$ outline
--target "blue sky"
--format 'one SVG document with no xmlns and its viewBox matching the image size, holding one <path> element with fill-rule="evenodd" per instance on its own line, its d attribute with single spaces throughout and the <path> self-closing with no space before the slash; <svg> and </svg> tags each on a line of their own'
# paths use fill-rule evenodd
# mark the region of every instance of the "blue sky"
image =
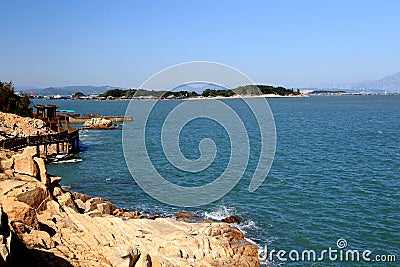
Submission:
<svg viewBox="0 0 400 267">
<path fill-rule="evenodd" d="M 326 85 L 380 78 L 400 71 L 400 15 L 400 1 L 282 1 L 3 1 L 1 5 L 0 28 L 3 39 L 0 43 L 1 60 L 0 69 L 0 80 L 13 81 L 18 86 L 34 86 L 38 87 L 70 85 L 111 85 L 127 87 L 137 87 L 151 75 L 169 66 L 183 62 L 199 60 L 214 61 L 229 65 L 242 71 L 255 82 L 290 87 L 303 87 L 322 84 Z"/>
</svg>

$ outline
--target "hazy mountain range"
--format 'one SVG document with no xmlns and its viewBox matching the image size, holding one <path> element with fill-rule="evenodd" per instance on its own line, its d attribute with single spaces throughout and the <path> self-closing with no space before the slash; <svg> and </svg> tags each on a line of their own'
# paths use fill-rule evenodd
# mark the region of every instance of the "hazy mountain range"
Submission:
<svg viewBox="0 0 400 267">
<path fill-rule="evenodd" d="M 36 95 L 50 96 L 51 95 L 72 95 L 78 92 L 80 92 L 84 94 L 85 95 L 98 95 L 108 90 L 120 88 L 118 89 L 126 89 L 124 88 L 119 87 L 104 85 L 106 86 L 96 86 L 88 85 L 80 86 L 82 85 L 77 85 L 75 86 L 52 87 L 42 88 L 36 88 L 32 89 L 26 88 L 17 88 L 18 91 L 29 93 L 30 93 L 31 90 Z"/>
<path fill-rule="evenodd" d="M 390 75 L 378 80 L 372 80 L 360 82 L 348 83 L 331 86 L 330 85 L 329 90 L 343 90 L 350 93 L 355 92 L 363 92 L 380 93 L 384 94 L 385 93 L 400 93 L 400 72 Z M 327 88 L 319 88 L 322 89 L 329 89 Z"/>
<path fill-rule="evenodd" d="M 314 90 L 342 90 L 351 93 L 357 92 L 386 93 L 400 93 L 400 72 L 399 72 L 378 80 L 374 80 L 359 82 L 340 84 L 327 87 L 321 86 L 313 87 Z M 52 87 L 44 88 L 38 88 L 30 89 L 29 87 L 18 87 L 16 90 L 29 93 L 31 89 L 35 95 L 72 95 L 78 92 L 81 92 L 86 95 L 98 95 L 112 89 L 121 89 L 125 90 L 126 88 L 104 85 L 106 86 L 100 86 L 84 85 L 86 86 L 77 85 L 75 86 Z M 173 91 L 193 91 L 200 93 L 205 89 L 226 89 L 217 85 L 204 83 L 196 83 L 192 84 L 188 84 L 177 87 Z"/>
<path fill-rule="evenodd" d="M 172 91 L 178 92 L 179 91 L 184 91 L 193 92 L 193 91 L 200 94 L 206 89 L 219 90 L 223 90 L 227 88 L 215 84 L 200 82 L 195 82 L 197 83 L 193 83 L 181 85 L 173 89 Z"/>
</svg>

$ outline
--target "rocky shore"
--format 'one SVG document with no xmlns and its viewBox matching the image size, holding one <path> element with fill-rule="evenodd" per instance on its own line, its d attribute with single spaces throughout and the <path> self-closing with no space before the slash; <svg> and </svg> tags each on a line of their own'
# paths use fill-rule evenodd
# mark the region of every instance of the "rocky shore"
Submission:
<svg viewBox="0 0 400 267">
<path fill-rule="evenodd" d="M 171 218 L 160 218 L 156 216 L 142 216 L 138 211 L 132 212 L 116 207 L 105 198 L 91 196 L 65 190 L 59 184 L 62 178 L 49 175 L 42 158 L 37 157 L 35 149 L 27 147 L 22 153 L 1 150 L 0 155 L 0 266 L 148 266 L 259 266 L 257 246 L 247 241 L 241 231 L 225 222 L 188 222 Z"/>
<path fill-rule="evenodd" d="M 46 134 L 55 133 L 47 127 L 45 122 L 39 119 L 35 119 L 26 117 L 21 117 L 17 115 L 8 113 L 0 112 L 0 140 L 6 137 L 4 135 L 11 137 L 17 137 L 15 136 L 21 137 L 33 135 L 37 135 L 41 134 L 42 135 Z"/>
</svg>

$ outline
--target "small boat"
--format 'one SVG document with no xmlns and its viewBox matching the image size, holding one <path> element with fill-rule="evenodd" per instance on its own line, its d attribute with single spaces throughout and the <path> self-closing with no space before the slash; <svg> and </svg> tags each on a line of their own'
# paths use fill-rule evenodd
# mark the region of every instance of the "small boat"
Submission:
<svg viewBox="0 0 400 267">
<path fill-rule="evenodd" d="M 55 163 L 64 162 L 72 160 L 74 160 L 73 157 L 75 155 L 71 154 L 66 154 L 67 153 L 63 154 L 59 154 L 48 158 L 48 162 Z"/>
<path fill-rule="evenodd" d="M 58 109 L 60 110 L 56 110 L 60 113 L 75 113 L 75 111 L 74 110 L 62 109 Z"/>
</svg>

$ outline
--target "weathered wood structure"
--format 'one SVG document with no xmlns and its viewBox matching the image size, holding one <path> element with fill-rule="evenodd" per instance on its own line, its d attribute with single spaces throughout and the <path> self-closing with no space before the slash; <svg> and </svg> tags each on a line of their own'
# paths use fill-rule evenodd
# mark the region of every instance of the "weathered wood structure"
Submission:
<svg viewBox="0 0 400 267">
<path fill-rule="evenodd" d="M 6 149 L 17 150 L 29 146 L 36 146 L 38 155 L 44 154 L 47 157 L 48 147 L 50 145 L 56 145 L 56 153 L 59 154 L 61 153 L 66 154 L 75 153 L 79 152 L 79 129 L 74 128 L 69 126 L 68 117 L 62 115 L 58 116 L 56 112 L 58 108 L 54 105 L 36 105 L 37 112 L 35 114 L 35 118 L 45 121 L 48 127 L 56 133 L 52 134 L 39 135 L 34 135 L 22 137 L 12 137 L 0 140 L 0 147 Z"/>
</svg>

